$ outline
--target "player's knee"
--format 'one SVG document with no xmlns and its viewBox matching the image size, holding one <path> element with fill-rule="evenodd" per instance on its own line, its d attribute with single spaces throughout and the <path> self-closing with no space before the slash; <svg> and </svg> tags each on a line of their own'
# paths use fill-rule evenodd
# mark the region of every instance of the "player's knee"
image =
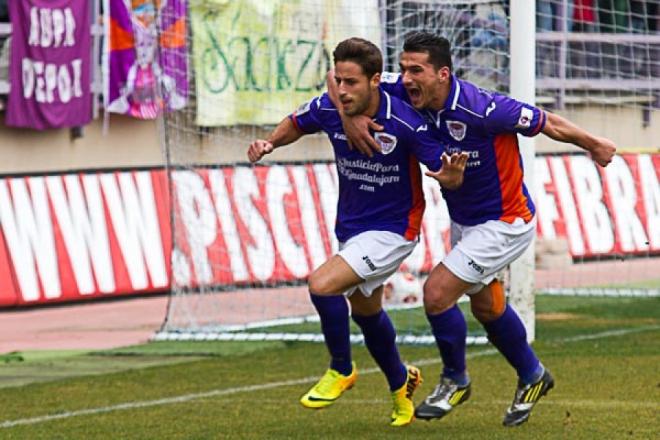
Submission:
<svg viewBox="0 0 660 440">
<path fill-rule="evenodd" d="M 423 294 L 425 311 L 429 314 L 437 314 L 445 311 L 453 306 L 453 302 L 443 294 L 443 289 L 442 285 L 436 282 L 430 282 L 428 280 L 424 283 Z"/>
<path fill-rule="evenodd" d="M 330 278 L 321 274 L 317 272 L 313 272 L 309 277 L 308 282 L 309 291 L 314 294 L 324 296 L 331 295 L 336 293 L 332 291 L 333 288 L 332 283 Z"/>
</svg>

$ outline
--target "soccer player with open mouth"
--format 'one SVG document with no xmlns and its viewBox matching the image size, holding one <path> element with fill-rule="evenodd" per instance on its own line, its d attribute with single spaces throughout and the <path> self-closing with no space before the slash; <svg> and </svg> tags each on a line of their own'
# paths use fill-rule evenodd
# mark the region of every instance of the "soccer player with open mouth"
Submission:
<svg viewBox="0 0 660 440">
<path fill-rule="evenodd" d="M 469 295 L 472 313 L 485 329 L 489 339 L 517 372 L 518 382 L 513 401 L 505 413 L 503 425 L 516 426 L 527 421 L 535 404 L 554 386 L 554 378 L 537 357 L 527 341 L 525 328 L 516 312 L 506 304 L 503 287 L 497 275 L 521 255 L 533 240 L 535 233 L 535 206 L 523 181 L 523 167 L 516 135 L 531 136 L 543 133 L 557 141 L 572 143 L 589 152 L 593 160 L 601 166 L 609 165 L 617 148 L 609 139 L 594 136 L 561 117 L 495 92 L 486 91 L 467 81 L 460 80 L 453 73 L 449 40 L 427 32 L 414 32 L 406 37 L 400 59 L 401 74 L 383 73 L 382 90 L 408 102 L 423 114 L 431 134 L 449 152 L 469 155 L 462 186 L 452 190 L 442 188 L 451 220 L 451 251 L 431 272 L 424 286 L 424 305 L 444 366 L 439 382 L 435 389 L 416 410 L 416 417 L 424 419 L 442 418 L 470 397 L 471 383 L 466 366 L 465 346 L 467 331 L 466 321 L 456 303 L 463 294 Z M 369 130 L 382 128 L 364 116 L 345 114 L 342 126 L 353 146 L 367 156 L 380 149 Z"/>
</svg>

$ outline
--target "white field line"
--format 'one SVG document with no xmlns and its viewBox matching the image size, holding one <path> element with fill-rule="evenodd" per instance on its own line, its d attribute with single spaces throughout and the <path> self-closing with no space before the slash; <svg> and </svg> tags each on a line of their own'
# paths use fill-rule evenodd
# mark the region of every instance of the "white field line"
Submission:
<svg viewBox="0 0 660 440">
<path fill-rule="evenodd" d="M 316 381 L 319 377 L 315 376 L 285 381 L 280 381 L 254 385 L 213 390 L 207 392 L 186 394 L 178 396 L 152 400 L 128 402 L 109 406 L 70 411 L 29 418 L 10 420 L 0 422 L 0 429 L 11 428 L 16 426 L 40 424 L 46 422 L 74 417 L 102 414 L 117 411 L 183 403 L 195 400 L 264 390 L 295 385 L 310 384 Z M 567 343 L 618 336 L 660 329 L 658 325 L 629 329 L 621 329 L 586 335 L 581 335 L 556 340 L 553 342 Z M 468 354 L 467 358 L 473 358 L 495 354 L 498 350 L 488 349 L 474 353 Z M 428 365 L 441 362 L 439 358 L 423 359 L 411 362 L 415 365 Z M 380 372 L 378 368 L 360 370 L 362 375 Z"/>
<path fill-rule="evenodd" d="M 573 399 L 569 400 L 543 400 L 543 407 L 548 405 L 565 407 L 570 409 L 578 407 L 582 408 L 641 409 L 660 409 L 660 403 L 649 401 L 631 401 L 609 400 L 604 401 L 589 399 L 584 399 L 576 400 Z M 382 398 L 364 399 L 360 399 L 352 398 L 350 395 L 342 398 L 342 406 L 349 405 L 355 405 L 384 404 L 391 403 L 391 399 Z M 470 401 L 470 406 L 486 406 L 491 407 L 494 405 L 506 407 L 511 404 L 511 400 L 495 399 L 490 400 Z M 266 399 L 260 398 L 258 402 L 276 404 L 281 402 L 281 400 L 275 399 Z M 247 402 L 252 400 L 246 397 L 234 400 Z"/>
</svg>

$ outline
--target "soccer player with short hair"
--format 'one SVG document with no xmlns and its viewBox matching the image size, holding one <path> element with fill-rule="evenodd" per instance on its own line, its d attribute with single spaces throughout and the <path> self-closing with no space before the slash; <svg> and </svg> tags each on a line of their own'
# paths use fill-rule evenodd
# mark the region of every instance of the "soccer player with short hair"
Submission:
<svg viewBox="0 0 660 440">
<path fill-rule="evenodd" d="M 439 384 L 416 410 L 416 417 L 426 419 L 441 418 L 470 397 L 471 384 L 466 367 L 465 345 L 467 330 L 465 319 L 456 303 L 463 294 L 469 294 L 472 313 L 485 328 L 489 339 L 517 372 L 518 382 L 513 401 L 506 411 L 503 421 L 504 426 L 517 426 L 527 421 L 535 404 L 554 386 L 554 379 L 537 357 L 527 341 L 525 328 L 515 311 L 506 304 L 503 286 L 495 276 L 520 256 L 533 240 L 535 232 L 535 206 L 523 180 L 523 167 L 516 135 L 532 136 L 543 133 L 557 141 L 572 143 L 588 151 L 599 165 L 606 167 L 617 150 L 610 140 L 592 135 L 561 117 L 495 92 L 486 91 L 453 75 L 450 44 L 447 39 L 425 32 L 415 32 L 406 37 L 400 59 L 401 74 L 383 73 L 381 84 L 384 90 L 409 102 L 425 116 L 432 135 L 442 143 L 448 152 L 466 152 L 469 156 L 462 186 L 454 190 L 442 189 L 451 219 L 451 251 L 431 272 L 424 286 L 424 306 L 444 365 Z M 354 148 L 369 155 L 378 150 L 366 128 L 380 129 L 373 121 L 350 117 L 344 119 L 344 128 Z"/>
<path fill-rule="evenodd" d="M 467 156 L 456 154 L 451 157 L 445 154 L 439 143 L 428 136 L 426 124 L 420 114 L 407 104 L 379 88 L 383 56 L 373 43 L 356 37 L 340 42 L 334 51 L 335 72 L 334 77 L 342 110 L 346 115 L 364 115 L 382 125 L 383 130 L 375 135 L 382 150 L 369 158 L 349 148 L 338 111 L 326 94 L 309 101 L 279 124 L 266 140 L 255 140 L 248 149 L 249 161 L 255 162 L 278 147 L 289 144 L 304 135 L 323 131 L 327 133 L 334 149 L 339 183 L 339 196 L 335 231 L 339 244 L 339 252 L 314 271 L 308 279 L 311 300 L 320 316 L 322 330 L 331 358 L 330 367 L 322 378 L 299 400 L 307 408 L 322 408 L 331 404 L 356 382 L 357 372 L 355 364 L 351 360 L 348 309 L 344 294 L 351 302 L 352 318 L 362 330 L 367 348 L 387 378 L 393 401 L 392 426 L 408 425 L 414 418 L 413 392 L 422 381 L 418 368 L 402 364 L 395 341 L 396 332 L 387 314 L 382 308 L 383 283 L 412 251 L 417 243 L 425 204 L 418 161 L 422 162 L 431 170 L 427 174 L 449 189 L 460 186 Z"/>
</svg>

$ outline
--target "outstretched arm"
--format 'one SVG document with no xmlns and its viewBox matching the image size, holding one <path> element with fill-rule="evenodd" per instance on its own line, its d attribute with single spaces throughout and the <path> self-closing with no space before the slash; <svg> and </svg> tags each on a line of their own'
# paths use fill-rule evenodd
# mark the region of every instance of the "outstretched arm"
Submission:
<svg viewBox="0 0 660 440">
<path fill-rule="evenodd" d="M 383 127 L 375 122 L 367 116 L 363 115 L 356 115 L 351 117 L 344 115 L 339 97 L 339 91 L 338 86 L 335 80 L 334 70 L 330 70 L 327 74 L 326 79 L 328 92 L 328 96 L 339 113 L 341 117 L 343 128 L 350 148 L 354 148 L 369 157 L 372 157 L 374 151 L 378 152 L 382 151 L 379 145 L 374 139 L 369 132 L 369 128 L 376 131 L 383 131 Z"/>
<path fill-rule="evenodd" d="M 589 152 L 593 160 L 601 166 L 605 167 L 611 162 L 616 150 L 615 144 L 609 139 L 592 135 L 585 130 L 577 126 L 566 119 L 556 114 L 546 112 L 547 118 L 546 124 L 542 131 L 544 134 L 557 141 L 571 143 Z"/>
<path fill-rule="evenodd" d="M 276 148 L 289 144 L 299 139 L 303 134 L 294 124 L 292 120 L 286 116 L 271 133 L 266 140 L 262 139 L 257 139 L 250 144 L 247 154 L 250 162 L 255 162 L 261 159 L 264 155 L 269 154 Z"/>
</svg>

